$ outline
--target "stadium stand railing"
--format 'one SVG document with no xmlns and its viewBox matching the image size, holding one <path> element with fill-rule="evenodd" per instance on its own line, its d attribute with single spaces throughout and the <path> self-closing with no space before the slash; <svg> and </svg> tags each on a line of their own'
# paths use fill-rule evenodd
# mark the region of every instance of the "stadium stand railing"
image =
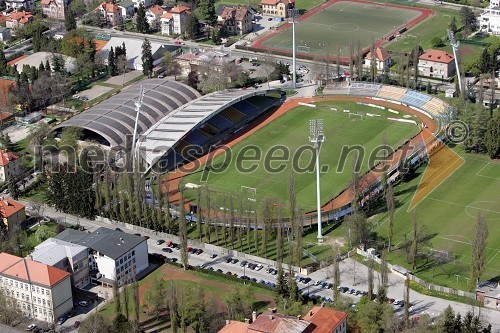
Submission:
<svg viewBox="0 0 500 333">
<path fill-rule="evenodd" d="M 426 103 L 432 99 L 432 97 L 412 90 L 408 90 L 404 96 L 400 99 L 401 102 L 415 107 L 420 108 Z"/>
<path fill-rule="evenodd" d="M 380 84 L 376 84 L 360 82 L 351 82 L 351 84 L 349 88 L 349 94 L 355 95 L 368 96 L 377 96 L 378 91 L 380 90 L 381 86 Z"/>
<path fill-rule="evenodd" d="M 400 101 L 400 99 L 404 96 L 407 91 L 407 89 L 405 88 L 383 85 L 380 89 L 376 97 L 388 99 L 396 101 Z"/>
</svg>

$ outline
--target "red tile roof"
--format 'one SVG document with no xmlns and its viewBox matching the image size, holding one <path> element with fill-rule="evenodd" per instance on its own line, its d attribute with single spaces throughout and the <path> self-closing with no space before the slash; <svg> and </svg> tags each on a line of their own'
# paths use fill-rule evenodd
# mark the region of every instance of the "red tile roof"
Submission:
<svg viewBox="0 0 500 333">
<path fill-rule="evenodd" d="M 41 4 L 45 5 L 49 5 L 52 1 L 53 0 L 41 0 Z"/>
<path fill-rule="evenodd" d="M 178 13 L 176 14 L 183 12 L 189 12 L 190 8 L 185 6 L 184 6 L 180 5 L 182 6 L 177 6 L 172 8 L 170 11 L 170 13 Z"/>
<path fill-rule="evenodd" d="M 229 321 L 229 323 L 225 325 L 222 329 L 217 332 L 219 333 L 246 333 L 248 328 L 250 324 L 245 323 L 237 321 Z"/>
<path fill-rule="evenodd" d="M 101 8 L 101 7 L 108 13 L 114 13 L 120 10 L 118 6 L 112 3 L 110 3 L 102 2 L 96 9 L 96 10 Z"/>
<path fill-rule="evenodd" d="M 381 47 L 377 47 L 375 50 L 375 59 L 380 61 L 384 61 L 390 58 L 391 56 L 388 51 Z M 365 59 L 371 59 L 372 57 L 371 50 L 365 57 Z"/>
<path fill-rule="evenodd" d="M 0 148 L 0 166 L 5 166 L 13 161 L 18 159 L 19 157 L 7 151 L 1 150 Z"/>
<path fill-rule="evenodd" d="M 449 63 L 453 61 L 454 60 L 454 56 L 444 51 L 440 50 L 429 49 L 423 54 L 418 58 L 421 60 L 427 60 L 435 62 L 444 63 Z"/>
<path fill-rule="evenodd" d="M 165 10 L 161 7 L 158 5 L 154 5 L 147 10 L 151 12 L 155 15 L 158 15 L 163 13 Z"/>
<path fill-rule="evenodd" d="M 265 312 L 257 317 L 255 321 L 248 327 L 248 333 L 268 332 L 271 333 L 309 333 L 313 331 L 314 326 L 310 323 L 304 320 L 299 319 L 295 317 L 283 315 L 275 312 Z"/>
<path fill-rule="evenodd" d="M 6 21 L 14 21 L 12 20 L 19 21 L 25 21 L 20 23 L 25 23 L 34 18 L 33 14 L 29 13 L 31 12 L 27 12 L 21 11 L 23 12 L 13 12 L 9 14 L 6 18 Z"/>
<path fill-rule="evenodd" d="M 314 306 L 303 318 L 303 319 L 312 323 L 316 326 L 312 333 L 330 333 L 335 331 L 335 330 L 342 322 L 347 316 L 347 314 L 343 312 L 337 311 L 329 308 L 318 306 Z"/>
<path fill-rule="evenodd" d="M 0 216 L 3 218 L 8 218 L 20 211 L 24 210 L 25 208 L 26 207 L 22 204 L 14 200 L 1 197 L 0 198 Z"/>
<path fill-rule="evenodd" d="M 6 253 L 0 253 L 0 272 L 2 275 L 11 277 L 15 279 L 22 280 L 30 283 L 39 284 L 50 288 L 70 275 L 70 273 L 48 265 L 10 255 Z"/>
<path fill-rule="evenodd" d="M 281 2 L 285 4 L 285 5 L 290 4 L 292 4 L 296 1 L 294 0 L 262 0 L 261 3 L 261 4 L 268 5 L 274 5 L 274 6 Z"/>
<path fill-rule="evenodd" d="M 234 18 L 235 20 L 240 21 L 244 19 L 246 14 L 247 14 L 248 10 L 246 7 L 234 6 L 225 6 L 222 13 L 221 12 L 221 17 L 223 20 L 232 19 Z"/>
<path fill-rule="evenodd" d="M 168 13 L 163 13 L 165 14 L 161 15 L 161 18 L 170 19 L 172 19 L 173 16 L 172 13 L 166 12 Z"/>
</svg>

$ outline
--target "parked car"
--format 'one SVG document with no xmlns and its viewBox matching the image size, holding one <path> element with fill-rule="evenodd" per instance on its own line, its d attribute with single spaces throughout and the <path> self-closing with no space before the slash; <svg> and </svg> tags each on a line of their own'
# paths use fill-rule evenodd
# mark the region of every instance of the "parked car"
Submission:
<svg viewBox="0 0 500 333">
<path fill-rule="evenodd" d="M 165 243 L 165 241 L 160 239 L 161 240 L 157 240 L 156 243 L 156 245 L 160 245 L 164 243 Z"/>
<path fill-rule="evenodd" d="M 231 263 L 234 264 L 236 264 L 239 260 L 235 258 L 233 259 L 232 259 Z"/>
<path fill-rule="evenodd" d="M 232 274 L 229 270 L 228 272 L 227 270 L 226 275 L 232 275 Z"/>
<path fill-rule="evenodd" d="M 218 274 L 219 273 L 223 273 L 222 269 L 217 269 Z"/>
<path fill-rule="evenodd" d="M 251 278 L 250 281 L 255 282 L 257 282 L 257 279 L 255 278 Z"/>
<path fill-rule="evenodd" d="M 255 268 L 255 270 L 260 271 L 263 267 L 263 265 L 259 264 L 257 264 Z"/>
<path fill-rule="evenodd" d="M 67 319 L 65 316 L 61 316 L 61 318 L 60 316 L 57 322 L 58 325 L 62 325 Z"/>
<path fill-rule="evenodd" d="M 245 260 L 244 260 L 240 262 L 240 266 L 243 267 L 247 265 L 245 264 L 249 263 Z"/>
<path fill-rule="evenodd" d="M 119 231 L 121 232 L 123 231 L 119 228 L 115 228 L 115 231 Z"/>
<path fill-rule="evenodd" d="M 174 245 L 175 244 L 171 241 L 168 241 L 168 243 L 167 241 L 165 245 L 168 247 L 173 247 Z"/>
<path fill-rule="evenodd" d="M 227 263 L 231 263 L 232 262 L 232 258 L 228 257 L 230 258 L 226 258 L 225 261 Z"/>
<path fill-rule="evenodd" d="M 140 233 L 136 233 L 133 235 L 139 236 L 140 238 L 141 234 Z"/>
<path fill-rule="evenodd" d="M 213 259 L 217 257 L 217 254 L 212 254 L 211 256 L 210 254 L 210 259 Z"/>
<path fill-rule="evenodd" d="M 312 280 L 312 279 L 308 277 L 305 277 L 301 279 L 302 283 L 307 284 Z"/>
<path fill-rule="evenodd" d="M 168 253 L 172 253 L 173 252 L 171 248 L 166 247 L 161 249 L 163 250 L 161 251 Z"/>
<path fill-rule="evenodd" d="M 73 326 L 74 328 L 78 328 L 80 326 L 81 322 L 79 321 L 75 321 L 74 325 Z"/>
<path fill-rule="evenodd" d="M 81 301 L 77 303 L 79 304 L 79 305 L 83 307 L 86 307 L 90 304 L 86 301 Z"/>
<path fill-rule="evenodd" d="M 197 249 L 196 252 L 197 255 L 199 255 L 203 253 L 204 251 L 201 249 Z"/>
<path fill-rule="evenodd" d="M 349 294 L 354 294 L 356 292 L 355 289 L 350 289 L 349 292 Z"/>
<path fill-rule="evenodd" d="M 387 301 L 389 304 L 393 304 L 395 301 L 396 300 L 392 298 L 388 298 Z"/>
<path fill-rule="evenodd" d="M 34 324 L 29 324 L 31 325 L 27 326 L 26 331 L 33 331 L 37 326 Z"/>
</svg>

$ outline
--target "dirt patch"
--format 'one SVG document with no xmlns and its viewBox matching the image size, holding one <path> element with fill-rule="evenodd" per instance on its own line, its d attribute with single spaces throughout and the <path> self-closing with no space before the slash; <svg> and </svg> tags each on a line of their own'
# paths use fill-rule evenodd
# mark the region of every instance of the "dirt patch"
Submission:
<svg viewBox="0 0 500 333">
<path fill-rule="evenodd" d="M 23 55 L 21 56 L 20 56 L 8 62 L 8 65 L 12 65 L 11 66 L 15 64 L 21 60 L 26 58 L 29 56 L 27 55 Z"/>
</svg>

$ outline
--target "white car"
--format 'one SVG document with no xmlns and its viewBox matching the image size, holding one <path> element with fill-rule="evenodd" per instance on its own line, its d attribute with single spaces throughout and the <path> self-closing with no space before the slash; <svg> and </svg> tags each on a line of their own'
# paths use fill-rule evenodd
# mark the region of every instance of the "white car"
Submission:
<svg viewBox="0 0 500 333">
<path fill-rule="evenodd" d="M 30 324 L 26 329 L 26 331 L 33 331 L 37 326 L 34 324 Z"/>
<path fill-rule="evenodd" d="M 259 264 L 258 264 L 255 269 L 257 271 L 261 270 L 263 267 L 263 265 Z"/>
<path fill-rule="evenodd" d="M 83 307 L 86 307 L 90 304 L 86 301 L 80 301 L 78 304 Z"/>
</svg>

